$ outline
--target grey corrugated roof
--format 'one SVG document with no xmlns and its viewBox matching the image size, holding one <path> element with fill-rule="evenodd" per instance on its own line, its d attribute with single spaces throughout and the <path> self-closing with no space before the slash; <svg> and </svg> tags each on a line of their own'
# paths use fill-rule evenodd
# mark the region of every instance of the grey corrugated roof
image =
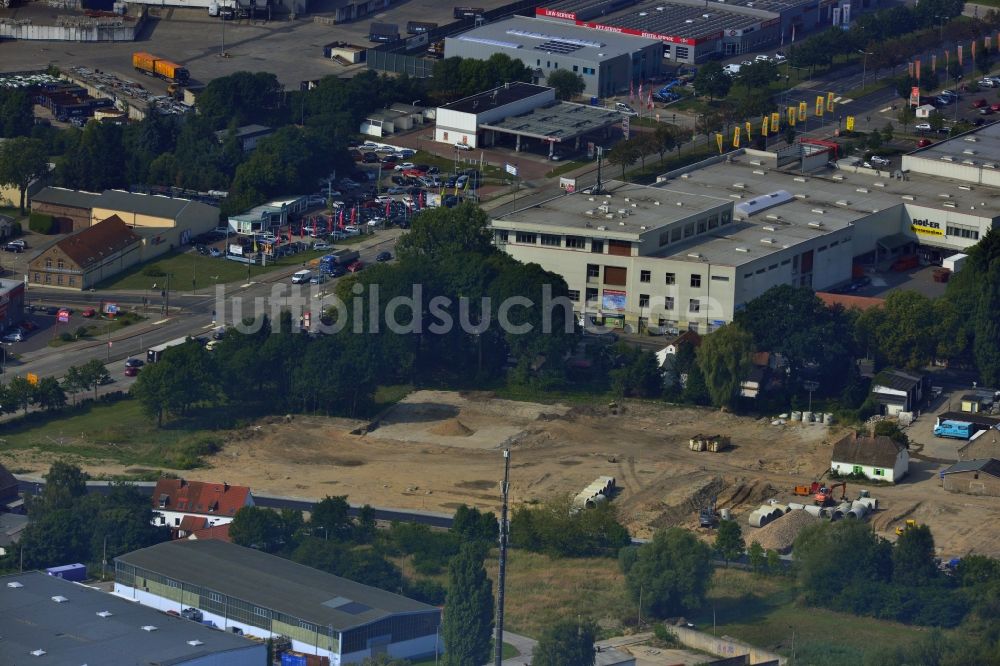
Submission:
<svg viewBox="0 0 1000 666">
<path fill-rule="evenodd" d="M 435 607 L 395 594 L 327 573 L 283 558 L 233 544 L 215 540 L 178 540 L 163 543 L 120 556 L 117 561 L 163 575 L 178 581 L 193 584 L 313 623 L 340 631 L 367 624 L 397 613 L 438 612 Z M 362 604 L 364 608 L 349 604 Z"/>
<path fill-rule="evenodd" d="M 265 646 L 226 632 L 214 630 L 194 622 L 170 616 L 151 608 L 93 589 L 38 572 L 0 576 L 0 664 L 88 664 L 106 666 L 134 666 L 138 664 L 185 664 L 198 658 L 237 650 L 246 651 L 240 663 L 262 663 Z M 41 649 L 46 655 L 36 659 L 29 653 Z M 63 596 L 68 600 L 59 604 L 52 600 L 52 596 Z M 142 626 L 156 626 L 156 631 L 144 631 Z M 112 614 L 106 617 L 97 616 L 103 610 Z M 8 587 L 13 582 L 21 583 L 21 588 Z M 187 641 L 200 641 L 199 645 L 190 645 Z"/>
<path fill-rule="evenodd" d="M 166 218 L 176 218 L 184 208 L 191 204 L 190 200 L 163 196 L 132 193 L 116 190 L 106 190 L 100 196 L 99 200 L 95 202 L 93 206 L 112 210 Z"/>
<path fill-rule="evenodd" d="M 956 463 L 941 472 L 942 475 L 973 471 L 982 472 L 1000 478 L 1000 460 L 990 458 L 985 459 L 981 459 L 962 461 Z"/>
<path fill-rule="evenodd" d="M 921 382 L 921 377 L 894 369 L 886 369 L 879 373 L 873 380 L 873 385 L 882 386 L 888 388 L 905 391 L 909 390 Z"/>
<path fill-rule="evenodd" d="M 58 205 L 88 209 L 92 208 L 101 195 L 100 194 L 55 187 L 45 187 L 30 198 L 33 202 L 48 203 L 54 205 Z"/>
</svg>

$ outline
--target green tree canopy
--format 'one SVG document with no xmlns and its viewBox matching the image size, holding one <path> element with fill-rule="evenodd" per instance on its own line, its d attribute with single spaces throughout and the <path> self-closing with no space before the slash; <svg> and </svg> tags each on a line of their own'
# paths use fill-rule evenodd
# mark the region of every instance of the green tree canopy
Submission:
<svg viewBox="0 0 1000 666">
<path fill-rule="evenodd" d="M 18 188 L 20 197 L 19 202 L 20 215 L 26 215 L 25 200 L 27 187 L 33 181 L 47 174 L 49 170 L 49 163 L 44 144 L 40 140 L 26 137 L 18 137 L 7 140 L 0 144 L 0 184 L 6 184 Z"/>
<path fill-rule="evenodd" d="M 678 527 L 655 532 L 652 542 L 639 546 L 633 556 L 626 556 L 624 551 L 620 559 L 628 592 L 633 601 L 638 603 L 641 597 L 643 615 L 663 618 L 688 613 L 702 606 L 711 578 L 710 548 L 689 532 Z"/>
<path fill-rule="evenodd" d="M 492 590 L 492 583 L 487 576 L 483 563 L 483 550 L 479 544 L 465 544 L 449 565 L 447 598 L 441 634 L 445 647 L 443 663 L 447 666 L 467 666 L 471 664 L 484 664 L 491 659 L 491 637 L 493 629 L 494 598 Z"/>
<path fill-rule="evenodd" d="M 595 662 L 594 644 L 597 633 L 597 625 L 591 620 L 576 620 L 564 618 L 545 628 L 532 652 L 532 665 L 537 666 L 593 666 Z"/>
<path fill-rule="evenodd" d="M 698 94 L 712 98 L 725 98 L 732 85 L 732 77 L 724 71 L 722 64 L 716 60 L 710 60 L 700 67 L 693 81 L 693 86 Z"/>
<path fill-rule="evenodd" d="M 750 334 L 735 323 L 723 327 L 705 337 L 696 352 L 698 365 L 704 377 L 713 405 L 718 407 L 734 405 L 739 398 L 741 382 L 746 378 L 751 366 L 750 360 L 753 349 L 753 340 Z"/>
<path fill-rule="evenodd" d="M 734 520 L 723 520 L 719 524 L 714 545 L 715 551 L 719 553 L 727 563 L 740 557 L 746 548 L 741 529 L 739 523 Z"/>
<path fill-rule="evenodd" d="M 561 100 L 571 100 L 581 94 L 582 94 L 586 87 L 586 83 L 580 75 L 567 69 L 557 69 L 549 73 L 546 82 L 547 85 L 555 89 L 557 98 Z"/>
</svg>

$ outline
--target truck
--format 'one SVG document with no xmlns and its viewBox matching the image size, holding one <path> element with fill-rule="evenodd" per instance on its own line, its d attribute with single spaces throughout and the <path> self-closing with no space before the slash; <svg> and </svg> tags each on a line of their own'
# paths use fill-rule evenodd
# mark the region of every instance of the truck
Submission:
<svg viewBox="0 0 1000 666">
<path fill-rule="evenodd" d="M 977 431 L 976 425 L 970 422 L 951 420 L 939 420 L 933 430 L 933 434 L 938 437 L 967 440 Z"/>
<path fill-rule="evenodd" d="M 319 264 L 320 271 L 328 274 L 333 272 L 334 266 L 346 267 L 360 258 L 358 251 L 346 249 L 339 249 L 330 254 L 321 257 Z"/>
<path fill-rule="evenodd" d="M 296 272 L 292 275 L 291 280 L 291 284 L 308 284 L 313 276 L 312 272 L 308 269 L 304 269 Z"/>
<path fill-rule="evenodd" d="M 406 27 L 407 33 L 411 35 L 423 34 L 435 29 L 438 27 L 438 23 L 415 21 L 409 21 Z"/>
<path fill-rule="evenodd" d="M 394 42 L 400 39 L 398 24 L 382 23 L 371 23 L 369 31 L 369 41 L 376 42 Z"/>
<path fill-rule="evenodd" d="M 190 78 L 189 71 L 182 66 L 146 52 L 134 52 L 132 56 L 133 67 L 138 71 L 150 76 L 154 76 L 175 84 L 186 84 Z"/>
<path fill-rule="evenodd" d="M 162 354 L 169 348 L 185 344 L 190 338 L 186 336 L 184 337 L 175 339 L 152 347 L 147 350 L 147 363 L 151 364 L 157 362 L 162 358 Z"/>
<path fill-rule="evenodd" d="M 453 9 L 453 16 L 455 20 L 470 19 L 474 19 L 483 15 L 485 9 L 477 7 L 455 6 Z"/>
</svg>

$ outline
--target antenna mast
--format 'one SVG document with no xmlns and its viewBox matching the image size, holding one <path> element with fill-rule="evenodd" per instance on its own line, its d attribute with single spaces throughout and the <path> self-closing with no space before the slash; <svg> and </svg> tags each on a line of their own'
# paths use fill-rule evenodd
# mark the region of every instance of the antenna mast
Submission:
<svg viewBox="0 0 1000 666">
<path fill-rule="evenodd" d="M 502 661 L 503 641 L 505 576 L 507 552 L 507 545 L 509 528 L 507 518 L 508 509 L 509 489 L 510 449 L 504 449 L 503 453 L 504 459 L 504 478 L 502 488 L 502 502 L 499 529 L 499 561 L 497 591 L 496 625 L 495 630 L 495 666 L 501 666 Z"/>
</svg>

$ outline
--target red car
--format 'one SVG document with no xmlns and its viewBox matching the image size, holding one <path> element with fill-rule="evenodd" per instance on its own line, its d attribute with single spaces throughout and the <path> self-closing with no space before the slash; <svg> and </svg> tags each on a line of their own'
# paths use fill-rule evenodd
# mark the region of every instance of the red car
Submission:
<svg viewBox="0 0 1000 666">
<path fill-rule="evenodd" d="M 415 178 L 419 178 L 423 176 L 425 172 L 420 170 L 414 169 L 407 169 L 402 171 L 402 175 L 405 177 Z"/>
<path fill-rule="evenodd" d="M 140 368 L 135 366 L 127 366 L 124 371 L 124 375 L 128 377 L 134 377 L 138 375 Z"/>
<path fill-rule="evenodd" d="M 972 104 L 973 108 L 981 108 L 985 107 L 989 104 L 988 103 L 985 99 L 982 98 L 977 100 Z"/>
<path fill-rule="evenodd" d="M 921 148 L 926 147 L 931 145 L 932 143 L 933 142 L 928 139 L 924 138 L 917 141 L 917 148 Z"/>
<path fill-rule="evenodd" d="M 1000 112 L 1000 103 L 995 103 L 990 106 L 990 107 L 992 111 L 996 112 Z"/>
<path fill-rule="evenodd" d="M 81 314 L 83 317 L 90 318 L 95 316 L 96 312 L 94 308 L 88 307 L 83 310 Z"/>
<path fill-rule="evenodd" d="M 359 260 L 357 260 L 347 266 L 347 271 L 351 273 L 355 273 L 360 271 L 364 268 L 364 264 Z"/>
</svg>

